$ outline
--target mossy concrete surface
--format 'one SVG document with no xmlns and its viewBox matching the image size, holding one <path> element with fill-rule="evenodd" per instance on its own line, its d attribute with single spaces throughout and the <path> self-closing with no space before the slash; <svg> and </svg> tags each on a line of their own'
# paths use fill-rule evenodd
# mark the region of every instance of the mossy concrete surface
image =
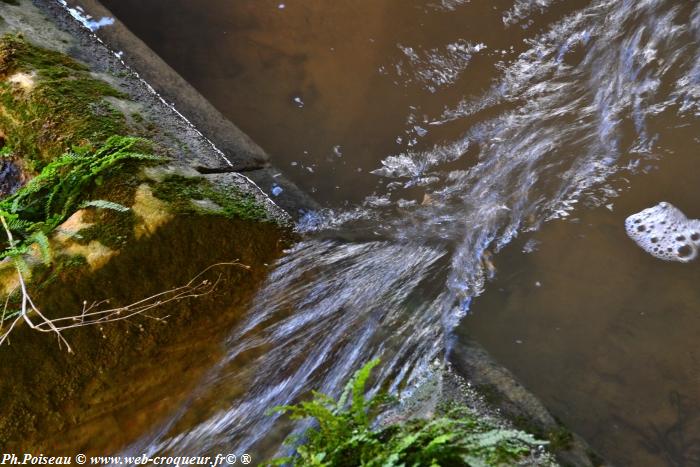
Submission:
<svg viewBox="0 0 700 467">
<path fill-rule="evenodd" d="M 0 179 L 0 215 L 6 218 L 17 243 L 14 248 L 5 234 L 0 235 L 6 257 L 0 264 L 0 293 L 11 307 L 18 305 L 18 263 L 35 303 L 50 320 L 79 315 L 86 305 L 108 299 L 109 307 L 122 306 L 182 285 L 213 264 L 237 262 L 209 269 L 205 279 L 216 285 L 210 293 L 173 302 L 127 320 L 63 331 L 75 353 L 69 355 L 53 335 L 18 325 L 0 350 L 0 452 L 103 453 L 115 451 L 152 427 L 183 399 L 204 371 L 214 363 L 227 330 L 241 318 L 271 263 L 279 256 L 290 238 L 289 217 L 249 180 L 233 170 L 222 153 L 154 93 L 112 53 L 79 27 L 56 2 L 0 1 Z"/>
<path fill-rule="evenodd" d="M 211 216 L 284 224 L 286 220 L 263 195 L 234 173 L 204 175 L 184 163 L 182 152 L 186 150 L 186 142 L 175 137 L 165 138 L 159 126 L 144 124 L 144 118 L 128 118 L 119 108 L 130 108 L 130 97 L 102 80 L 91 75 L 87 67 L 63 53 L 34 45 L 21 34 L 6 34 L 0 38 L 0 131 L 3 135 L 1 156 L 16 167 L 21 179 L 31 181 L 12 195 L 3 212 L 18 216 L 18 222 L 33 223 L 31 228 L 49 236 L 60 222 L 73 219 L 80 200 L 99 208 L 81 228 L 68 237 L 62 234 L 76 222 L 58 229 L 53 246 L 57 256 L 83 254 L 93 270 L 134 241 L 151 234 L 178 215 Z M 64 206 L 54 206 L 60 193 L 64 193 Z M 20 237 L 28 237 L 27 227 L 13 233 Z M 120 206 L 115 212 L 101 212 L 105 206 Z M 124 105 L 113 105 L 119 99 Z"/>
<path fill-rule="evenodd" d="M 95 33 L 107 46 L 116 51 L 124 51 L 121 59 L 140 74 L 167 102 L 172 103 L 222 150 L 235 169 L 245 171 L 246 176 L 263 189 L 280 206 L 296 219 L 309 209 L 315 209 L 319 207 L 315 201 L 284 176 L 284 172 L 274 167 L 274 161 L 260 147 L 224 116 L 206 99 L 141 40 L 136 36 L 98 0 L 66 0 L 68 5 L 96 18 L 108 17 L 114 22 L 108 26 L 98 29 Z M 227 167 L 211 165 L 203 169 L 216 171 Z M 56 9 L 44 7 L 48 11 L 54 12 Z M 282 188 L 281 192 L 275 190 L 274 187 Z"/>
</svg>

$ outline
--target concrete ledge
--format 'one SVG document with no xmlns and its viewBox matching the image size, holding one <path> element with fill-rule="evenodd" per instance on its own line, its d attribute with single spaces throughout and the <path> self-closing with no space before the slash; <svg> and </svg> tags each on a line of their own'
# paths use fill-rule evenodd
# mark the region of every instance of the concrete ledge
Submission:
<svg viewBox="0 0 700 467">
<path fill-rule="evenodd" d="M 205 172 L 223 172 L 230 171 L 243 172 L 294 219 L 304 211 L 318 208 L 318 204 L 273 166 L 268 154 L 239 128 L 219 112 L 216 108 L 131 31 L 97 0 L 67 0 L 67 6 L 75 8 L 80 7 L 86 14 L 95 18 L 110 17 L 115 19 L 114 24 L 101 28 L 92 35 L 85 27 L 80 35 L 97 37 L 112 53 L 120 52 L 120 60 L 130 68 L 169 104 L 183 116 L 222 152 L 226 160 L 210 161 L 196 169 Z M 43 8 L 54 17 L 67 16 L 65 9 L 62 13 L 55 10 L 59 5 L 58 0 L 54 4 Z M 272 192 L 273 184 L 282 188 L 281 194 L 275 196 Z M 37 5 L 47 3 L 34 0 Z M 73 35 L 77 21 L 73 21 Z"/>
<path fill-rule="evenodd" d="M 141 78 L 151 85 L 165 100 L 176 108 L 220 149 L 232 164 L 235 170 L 240 171 L 263 168 L 269 165 L 269 156 L 251 139 L 225 117 L 186 81 L 122 23 L 107 9 L 96 0 L 72 0 L 67 3 L 72 7 L 80 6 L 87 14 L 95 18 L 114 17 L 116 23 L 100 29 L 94 33 L 113 51 L 123 51 L 122 60 L 139 74 Z"/>
</svg>

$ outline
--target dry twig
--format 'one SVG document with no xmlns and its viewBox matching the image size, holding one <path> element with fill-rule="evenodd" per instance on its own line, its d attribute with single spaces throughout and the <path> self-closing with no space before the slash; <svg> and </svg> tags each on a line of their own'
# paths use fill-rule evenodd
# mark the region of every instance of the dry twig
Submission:
<svg viewBox="0 0 700 467">
<path fill-rule="evenodd" d="M 63 336 L 61 332 L 69 329 L 124 320 L 139 315 L 158 320 L 165 320 L 144 314 L 148 311 L 175 302 L 190 298 L 195 298 L 210 294 L 215 290 L 221 279 L 221 274 L 213 281 L 201 278 L 206 274 L 217 267 L 234 266 L 249 270 L 250 266 L 234 261 L 213 264 L 202 271 L 185 284 L 175 288 L 155 294 L 125 306 L 104 308 L 110 300 L 97 301 L 90 304 L 85 300 L 81 313 L 77 315 L 50 319 L 45 316 L 33 301 L 28 291 L 25 279 L 19 266 L 15 263 L 21 297 L 21 306 L 17 315 L 13 317 L 8 329 L 0 335 L 0 346 L 7 341 L 15 326 L 22 320 L 32 329 L 41 332 L 56 333 L 60 345 L 65 345 L 68 351 L 72 352 L 70 345 Z M 0 220 L 8 237 L 10 248 L 14 248 L 16 243 L 4 217 L 0 215 Z M 5 302 L 0 319 L 0 333 L 5 324 L 11 292 Z M 31 319 L 33 313 L 39 318 L 37 324 Z"/>
</svg>

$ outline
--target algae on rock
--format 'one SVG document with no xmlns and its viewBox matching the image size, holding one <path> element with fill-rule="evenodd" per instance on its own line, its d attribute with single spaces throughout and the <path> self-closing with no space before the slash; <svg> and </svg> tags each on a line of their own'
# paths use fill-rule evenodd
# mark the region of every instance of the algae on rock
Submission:
<svg viewBox="0 0 700 467">
<path fill-rule="evenodd" d="M 48 319 L 66 321 L 94 303 L 105 303 L 105 308 L 120 308 L 184 284 L 213 264 L 236 262 L 249 267 L 225 266 L 210 270 L 203 278 L 218 286 L 212 293 L 171 303 L 130 319 L 61 331 L 75 353 L 60 352 L 55 339 L 21 324 L 13 329 L 10 345 L 0 345 L 0 451 L 10 452 L 100 455 L 118 450 L 141 434 L 149 431 L 184 400 L 207 368 L 214 364 L 226 333 L 241 320 L 269 268 L 285 247 L 286 231 L 279 226 L 287 217 L 246 178 L 236 173 L 200 174 L 197 167 L 228 171 L 228 160 L 195 128 L 154 93 L 151 88 L 93 37 L 56 1 L 2 0 L 0 7 L 0 200 L 7 213 L 17 241 L 13 257 L 0 261 L 0 295 L 11 298 L 0 331 L 4 333 L 17 316 L 17 264 L 21 265 L 33 301 Z M 189 194 L 176 192 L 177 175 L 191 178 Z M 110 163 L 94 174 L 92 163 L 101 159 Z M 145 156 L 111 160 L 118 152 Z M 8 239 L 0 234 L 3 251 Z M 30 236 L 41 231 L 34 243 Z M 25 315 L 38 322 L 38 315 Z"/>
<path fill-rule="evenodd" d="M 105 97 L 126 98 L 124 94 L 102 81 L 93 77 L 88 68 L 65 54 L 37 47 L 18 35 L 5 35 L 0 40 L 0 126 L 5 136 L 4 154 L 11 154 L 25 163 L 28 170 L 38 170 L 75 146 L 87 146 L 96 149 L 110 137 L 116 135 L 126 136 L 130 134 L 125 117 Z"/>
<path fill-rule="evenodd" d="M 216 183 L 182 162 L 185 145 L 168 135 L 164 135 L 133 109 L 137 106 L 127 95 L 94 75 L 87 66 L 62 53 L 35 46 L 20 35 L 5 35 L 0 40 L 0 155 L 3 163 L 14 165 L 21 177 L 0 203 L 0 214 L 5 230 L 3 250 L 0 254 L 4 294 L 10 294 L 39 268 L 41 281 L 53 276 L 46 271 L 66 263 L 83 264 L 86 273 L 101 268 L 132 243 L 152 234 L 177 216 L 189 216 L 195 221 L 201 215 L 261 222 L 274 220 L 260 200 L 233 185 Z M 31 282 L 32 287 L 42 287 L 39 280 Z M 22 277 L 12 277 L 14 269 Z M 79 255 L 84 261 L 71 260 Z"/>
</svg>

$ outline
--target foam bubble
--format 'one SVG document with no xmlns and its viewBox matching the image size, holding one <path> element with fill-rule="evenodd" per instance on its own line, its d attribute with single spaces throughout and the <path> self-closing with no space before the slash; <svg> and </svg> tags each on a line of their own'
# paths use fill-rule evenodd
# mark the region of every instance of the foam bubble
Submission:
<svg viewBox="0 0 700 467">
<path fill-rule="evenodd" d="M 667 202 L 662 202 L 657 205 L 630 216 L 625 221 L 625 226 L 628 236 L 632 239 L 643 249 L 650 254 L 660 259 L 687 263 L 697 258 L 700 245 L 700 220 L 688 219 L 679 209 Z"/>
</svg>

